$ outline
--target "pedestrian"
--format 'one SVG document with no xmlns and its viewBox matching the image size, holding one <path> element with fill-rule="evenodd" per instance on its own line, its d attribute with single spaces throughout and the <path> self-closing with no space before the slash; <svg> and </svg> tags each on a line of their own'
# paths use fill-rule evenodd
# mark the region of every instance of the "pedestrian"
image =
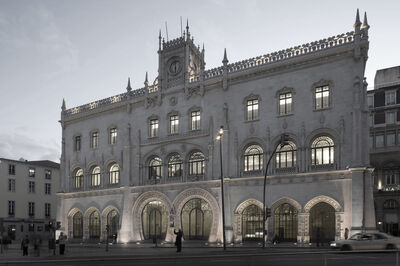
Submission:
<svg viewBox="0 0 400 266">
<path fill-rule="evenodd" d="M 349 230 L 350 229 L 346 228 L 345 229 L 344 237 L 346 241 L 347 240 L 349 235 Z"/>
<path fill-rule="evenodd" d="M 183 233 L 181 229 L 179 229 L 177 233 L 175 229 L 174 232 L 175 235 L 176 233 L 176 237 L 175 246 L 177 247 L 177 251 L 175 252 L 181 252 L 182 245 L 182 241 Z"/>
<path fill-rule="evenodd" d="M 36 236 L 33 241 L 34 248 L 34 252 L 35 256 L 38 256 L 36 257 L 40 256 L 40 247 L 41 241 L 38 236 Z"/>
<path fill-rule="evenodd" d="M 66 240 L 67 237 L 62 233 L 64 232 L 61 232 L 58 241 L 59 239 L 59 245 L 60 255 L 64 255 Z"/>
<path fill-rule="evenodd" d="M 28 256 L 28 254 L 29 240 L 28 235 L 26 235 L 25 238 L 24 237 L 21 243 L 21 248 L 23 251 L 23 256 Z"/>
</svg>

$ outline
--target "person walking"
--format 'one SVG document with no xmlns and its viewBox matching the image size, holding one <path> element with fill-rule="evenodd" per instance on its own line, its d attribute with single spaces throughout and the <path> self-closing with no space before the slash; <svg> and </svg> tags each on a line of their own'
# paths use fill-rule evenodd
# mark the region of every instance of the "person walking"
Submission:
<svg viewBox="0 0 400 266">
<path fill-rule="evenodd" d="M 27 234 L 23 240 L 22 240 L 21 244 L 21 248 L 23 251 L 23 256 L 28 256 L 28 254 L 29 240 L 28 236 Z"/>
<path fill-rule="evenodd" d="M 183 233 L 181 229 L 179 229 L 177 233 L 175 229 L 174 232 L 175 235 L 176 233 L 176 239 L 175 244 L 177 247 L 177 251 L 175 252 L 181 252 L 182 245 L 182 241 Z"/>
<path fill-rule="evenodd" d="M 349 230 L 350 229 L 346 228 L 345 229 L 344 237 L 346 241 L 347 240 L 349 235 Z"/>
<path fill-rule="evenodd" d="M 66 240 L 67 237 L 62 233 L 64 232 L 61 232 L 58 241 L 59 239 L 59 245 L 60 255 L 64 255 Z"/>
</svg>

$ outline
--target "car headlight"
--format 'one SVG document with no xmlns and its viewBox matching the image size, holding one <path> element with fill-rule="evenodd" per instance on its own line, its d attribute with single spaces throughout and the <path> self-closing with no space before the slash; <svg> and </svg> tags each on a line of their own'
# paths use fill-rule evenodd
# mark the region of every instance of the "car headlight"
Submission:
<svg viewBox="0 0 400 266">
<path fill-rule="evenodd" d="M 337 245 L 337 244 L 333 242 L 334 243 L 330 243 L 331 248 L 332 247 L 336 247 Z"/>
</svg>

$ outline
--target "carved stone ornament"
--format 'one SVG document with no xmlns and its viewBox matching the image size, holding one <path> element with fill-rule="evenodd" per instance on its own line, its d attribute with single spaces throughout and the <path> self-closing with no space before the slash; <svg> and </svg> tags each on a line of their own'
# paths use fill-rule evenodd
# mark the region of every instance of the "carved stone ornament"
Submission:
<svg viewBox="0 0 400 266">
<path fill-rule="evenodd" d="M 202 96 L 202 94 L 200 90 L 200 87 L 188 87 L 185 92 L 186 96 L 187 100 L 188 99 L 192 96 L 196 94 Z"/>
<path fill-rule="evenodd" d="M 170 107 L 171 106 L 175 106 L 176 105 L 178 100 L 177 99 L 176 97 L 171 97 L 169 100 Z"/>
</svg>

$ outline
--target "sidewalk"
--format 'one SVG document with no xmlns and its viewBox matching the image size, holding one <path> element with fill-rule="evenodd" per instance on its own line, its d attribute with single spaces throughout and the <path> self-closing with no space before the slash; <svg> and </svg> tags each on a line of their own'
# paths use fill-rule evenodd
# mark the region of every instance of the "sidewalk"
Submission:
<svg viewBox="0 0 400 266">
<path fill-rule="evenodd" d="M 35 260 L 66 257 L 70 258 L 81 257 L 110 256 L 132 256 L 145 257 L 165 255 L 166 256 L 175 255 L 175 246 L 171 243 L 158 243 L 157 247 L 152 243 L 147 243 L 137 242 L 139 243 L 119 244 L 109 244 L 109 252 L 105 252 L 107 246 L 103 243 L 70 243 L 66 245 L 65 255 L 59 255 L 58 246 L 56 251 L 56 255 L 53 255 L 53 250 L 49 250 L 47 245 L 42 244 L 40 248 L 40 256 L 36 255 L 32 246 L 29 247 L 28 256 L 22 256 L 22 251 L 19 244 L 15 244 L 9 245 L 7 250 L 0 254 L 0 262 L 17 260 Z M 239 253 L 246 252 L 257 253 L 266 252 L 277 253 L 285 251 L 297 252 L 316 251 L 323 251 L 330 250 L 328 245 L 319 248 L 312 246 L 301 246 L 290 243 L 282 243 L 275 245 L 267 245 L 264 250 L 259 243 L 253 242 L 242 244 L 228 244 L 226 250 L 224 251 L 221 244 L 206 244 L 205 242 L 189 241 L 183 242 L 183 250 L 182 254 L 193 255 L 221 254 L 221 252 L 230 253 Z"/>
</svg>

